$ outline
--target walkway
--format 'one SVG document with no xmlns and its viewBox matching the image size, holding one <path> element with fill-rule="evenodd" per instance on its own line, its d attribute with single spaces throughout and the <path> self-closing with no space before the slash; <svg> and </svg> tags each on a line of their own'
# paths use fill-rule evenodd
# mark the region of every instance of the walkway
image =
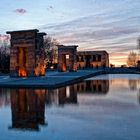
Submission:
<svg viewBox="0 0 140 140">
<path fill-rule="evenodd" d="M 39 77 L 21 78 L 11 78 L 8 76 L 0 76 L 0 87 L 19 88 L 19 87 L 22 88 L 56 88 L 71 84 L 79 82 L 87 78 L 88 78 L 99 75 L 104 74 L 121 74 L 119 73 L 128 74 L 140 74 L 140 72 L 136 71 L 135 69 L 123 68 L 106 68 L 105 71 L 101 69 L 82 70 L 78 70 L 78 72 L 65 72 L 65 73 L 54 71 L 49 71 L 47 72 L 45 77 Z"/>
<path fill-rule="evenodd" d="M 21 78 L 11 78 L 8 76 L 0 76 L 0 87 L 18 88 L 17 87 L 23 88 L 27 87 L 28 88 L 55 88 L 63 86 L 70 84 L 71 84 L 82 81 L 83 79 L 91 77 L 96 75 L 103 74 L 103 70 L 80 70 L 77 72 L 66 72 L 64 73 L 55 71 L 51 72 L 47 72 L 45 77 L 39 77 Z"/>
</svg>

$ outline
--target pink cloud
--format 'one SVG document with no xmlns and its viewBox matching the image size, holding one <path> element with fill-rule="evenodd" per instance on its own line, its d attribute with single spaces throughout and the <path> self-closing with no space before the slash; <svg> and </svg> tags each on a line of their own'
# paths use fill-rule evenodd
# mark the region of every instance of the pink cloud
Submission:
<svg viewBox="0 0 140 140">
<path fill-rule="evenodd" d="M 19 14 L 24 14 L 28 12 L 24 9 L 22 8 L 19 9 L 17 9 L 13 11 Z"/>
<path fill-rule="evenodd" d="M 10 36 L 8 35 L 6 35 L 0 34 L 0 41 L 9 41 L 10 40 Z"/>
</svg>

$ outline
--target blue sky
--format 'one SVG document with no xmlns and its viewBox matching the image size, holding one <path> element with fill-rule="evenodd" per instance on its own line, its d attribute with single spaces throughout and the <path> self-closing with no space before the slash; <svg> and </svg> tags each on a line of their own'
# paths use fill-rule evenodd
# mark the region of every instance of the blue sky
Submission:
<svg viewBox="0 0 140 140">
<path fill-rule="evenodd" d="M 135 51 L 137 47 L 137 39 L 140 35 L 140 0 L 4 0 L 0 2 L 0 34 L 5 34 L 5 32 L 10 30 L 31 29 L 36 28 L 47 33 L 49 35 L 55 38 L 62 44 L 68 45 L 75 44 L 79 45 L 78 50 L 107 50 L 110 55 L 110 62 L 117 64 L 122 64 L 126 63 L 127 56 L 131 50 Z"/>
</svg>

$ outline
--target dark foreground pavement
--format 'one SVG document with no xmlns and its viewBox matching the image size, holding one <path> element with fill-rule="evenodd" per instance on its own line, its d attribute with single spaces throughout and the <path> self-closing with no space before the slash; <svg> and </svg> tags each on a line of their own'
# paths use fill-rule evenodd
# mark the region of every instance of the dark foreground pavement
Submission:
<svg viewBox="0 0 140 140">
<path fill-rule="evenodd" d="M 76 83 L 81 81 L 87 78 L 98 75 L 102 74 L 105 72 L 102 70 L 80 70 L 77 72 L 65 72 L 65 73 L 53 71 L 54 72 L 48 72 L 47 71 L 46 76 L 42 77 L 37 77 L 19 78 L 11 78 L 8 76 L 0 76 L 0 87 L 18 88 L 56 88 L 67 85 Z"/>
<path fill-rule="evenodd" d="M 46 76 L 42 77 L 35 77 L 17 78 L 11 78 L 8 76 L 0 76 L 0 87 L 15 88 L 53 88 L 51 89 L 56 88 L 72 84 L 80 82 L 85 79 L 88 78 L 99 75 L 104 74 L 140 74 L 140 72 L 137 71 L 132 69 L 126 68 L 108 68 L 104 69 L 95 69 L 83 70 L 79 70 L 76 72 L 65 72 L 49 71 L 46 72 Z"/>
</svg>

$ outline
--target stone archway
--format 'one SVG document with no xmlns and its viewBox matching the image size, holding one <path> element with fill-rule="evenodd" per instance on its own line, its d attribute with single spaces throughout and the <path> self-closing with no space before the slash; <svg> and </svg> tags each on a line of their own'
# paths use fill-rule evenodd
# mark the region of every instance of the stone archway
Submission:
<svg viewBox="0 0 140 140">
<path fill-rule="evenodd" d="M 70 46 L 58 45 L 58 71 L 62 72 L 66 72 L 67 70 L 75 72 L 77 71 L 77 61 L 76 57 L 77 53 L 77 47 L 79 46 Z"/>
<path fill-rule="evenodd" d="M 16 31 L 6 32 L 11 35 L 11 39 L 10 56 L 10 76 L 12 77 L 16 77 L 37 76 L 41 76 L 45 75 L 45 66 L 44 61 L 45 57 L 43 41 L 44 41 L 43 36 L 47 34 L 43 33 L 39 33 L 39 30 L 35 29 L 33 30 L 26 30 Z"/>
</svg>

